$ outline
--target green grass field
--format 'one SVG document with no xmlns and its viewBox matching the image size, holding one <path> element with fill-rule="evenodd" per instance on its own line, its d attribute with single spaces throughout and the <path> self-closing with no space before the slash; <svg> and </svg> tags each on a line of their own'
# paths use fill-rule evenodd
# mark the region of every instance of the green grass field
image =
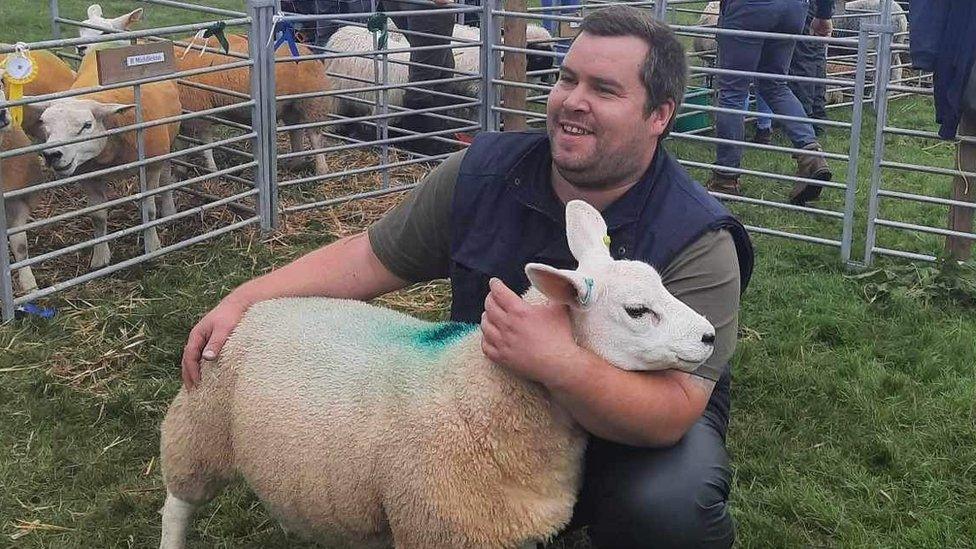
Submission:
<svg viewBox="0 0 976 549">
<path fill-rule="evenodd" d="M 731 503 L 743 547 L 975 547 L 976 533 L 976 275 L 972 268 L 946 269 L 881 260 L 874 271 L 845 271 L 836 249 L 756 236 L 756 273 L 743 301 L 740 341 L 734 364 L 733 411 L 728 440 L 735 472 Z M 270 240 L 250 231 L 227 236 L 65 292 L 44 303 L 60 309 L 55 320 L 27 319 L 0 328 L 0 546 L 21 548 L 155 547 L 158 543 L 159 510 L 164 496 L 157 459 L 159 420 L 179 386 L 178 362 L 185 335 L 196 319 L 236 285 L 370 221 L 377 211 L 354 207 L 286 220 L 286 229 Z M 246 489 L 238 486 L 201 511 L 191 537 L 191 547 L 306 547 L 283 532 Z M 29 0 L 0 1 L 0 41 L 35 40 L 50 36 L 45 5 Z M 738 208 L 748 222 L 809 234 L 840 236 L 840 223 L 766 209 Z M 443 285 L 401 291 L 383 302 L 431 318 L 445 317 L 446 291 Z M 931 165 L 952 166 L 949 146 L 901 137 L 890 141 L 892 159 Z M 933 128 L 932 107 L 919 100 L 893 103 L 892 120 L 901 127 Z M 939 197 L 949 194 L 948 178 L 898 174 L 885 181 L 890 188 L 923 190 Z M 945 226 L 944 210 L 886 203 L 885 216 Z M 933 253 L 942 245 L 937 239 L 885 231 L 880 244 Z M 870 167 L 874 120 L 864 121 L 858 202 L 863 206 Z M 743 179 L 750 196 L 783 197 L 788 190 L 784 183 Z M 745 164 L 791 173 L 790 158 L 750 153 Z M 186 21 L 170 9 L 148 5 L 147 19 L 155 26 Z M 709 147 L 672 141 L 681 158 L 710 159 Z M 850 136 L 834 131 L 824 140 L 828 150 L 845 151 Z M 84 1 L 62 2 L 62 14 L 83 19 Z M 127 11 L 140 3 L 102 1 L 106 14 Z M 842 198 L 836 191 L 825 194 L 824 207 L 837 208 Z M 239 0 L 211 1 L 207 4 L 239 9 Z M 863 215 L 855 228 L 857 247 L 863 240 Z"/>
</svg>

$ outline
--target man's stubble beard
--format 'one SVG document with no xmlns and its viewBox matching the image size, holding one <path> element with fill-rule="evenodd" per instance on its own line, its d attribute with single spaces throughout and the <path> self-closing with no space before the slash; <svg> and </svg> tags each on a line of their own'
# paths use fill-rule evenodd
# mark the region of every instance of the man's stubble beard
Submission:
<svg viewBox="0 0 976 549">
<path fill-rule="evenodd" d="M 612 188 L 624 183 L 630 183 L 634 181 L 624 181 L 635 177 L 639 178 L 642 174 L 642 168 L 636 162 L 629 158 L 622 158 L 627 155 L 602 155 L 598 149 L 594 155 L 596 160 L 588 166 L 583 166 L 578 169 L 568 166 L 561 166 L 554 156 L 553 161 L 554 168 L 558 171 L 560 176 L 574 187 L 585 190 L 600 190 Z"/>
</svg>

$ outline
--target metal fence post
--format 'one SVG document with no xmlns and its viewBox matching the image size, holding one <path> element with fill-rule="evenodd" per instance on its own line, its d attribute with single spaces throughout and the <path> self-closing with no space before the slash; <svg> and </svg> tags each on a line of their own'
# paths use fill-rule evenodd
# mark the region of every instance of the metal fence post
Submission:
<svg viewBox="0 0 976 549">
<path fill-rule="evenodd" d="M 498 77 L 499 69 L 494 50 L 494 46 L 500 43 L 497 22 L 494 16 L 497 0 L 482 0 L 481 31 L 480 35 L 481 41 L 481 58 L 482 78 L 480 98 L 482 105 L 480 120 L 481 127 L 485 131 L 499 131 L 499 120 L 497 114 L 493 109 L 496 104 L 497 94 L 493 81 Z"/>
<path fill-rule="evenodd" d="M 14 308 L 12 278 L 12 273 L 10 269 L 10 252 L 8 242 L 8 231 L 4 198 L 2 176 L 2 165 L 0 165 L 0 320 L 4 322 L 11 321 L 14 317 Z M 4 161 L 0 158 L 0 164 Z"/>
<path fill-rule="evenodd" d="M 891 25 L 891 0 L 883 0 L 881 12 L 881 24 L 876 27 L 865 29 L 865 25 L 860 26 L 866 31 L 875 31 L 879 33 L 878 41 L 874 100 L 877 116 L 873 159 L 864 255 L 864 266 L 872 265 L 877 226 L 875 222 L 878 215 L 880 197 L 879 192 L 882 176 L 882 163 L 885 150 L 884 132 L 887 125 L 888 101 L 888 88 L 890 77 L 890 68 L 892 37 L 893 29 Z"/>
<path fill-rule="evenodd" d="M 251 19 L 250 30 L 249 51 L 253 64 L 251 68 L 251 95 L 254 102 L 252 109 L 252 128 L 255 134 L 255 144 L 254 157 L 256 162 L 255 183 L 258 189 L 257 208 L 263 231 L 271 231 L 278 226 L 278 205 L 276 169 L 277 156 L 276 151 L 277 137 L 275 129 L 277 120 L 276 113 L 274 76 L 275 69 L 274 54 L 267 41 L 274 29 L 273 19 L 275 0 L 248 0 L 248 12 Z"/>
<path fill-rule="evenodd" d="M 667 22 L 667 0 L 657 0 L 654 5 L 654 17 L 661 21 Z"/>
<path fill-rule="evenodd" d="M 849 150 L 849 159 L 847 168 L 844 215 L 841 244 L 841 254 L 843 263 L 851 264 L 851 257 L 853 241 L 853 227 L 856 203 L 856 198 L 859 154 L 863 114 L 863 100 L 855 99 L 853 103 L 852 122 Z M 868 31 L 862 28 L 858 34 L 858 46 L 854 92 L 855 98 L 863 98 L 865 87 L 869 37 Z"/>
<path fill-rule="evenodd" d="M 58 40 L 61 39 L 61 26 L 59 20 L 59 0 L 50 0 L 49 4 L 50 8 L 51 27 L 52 39 Z"/>
</svg>

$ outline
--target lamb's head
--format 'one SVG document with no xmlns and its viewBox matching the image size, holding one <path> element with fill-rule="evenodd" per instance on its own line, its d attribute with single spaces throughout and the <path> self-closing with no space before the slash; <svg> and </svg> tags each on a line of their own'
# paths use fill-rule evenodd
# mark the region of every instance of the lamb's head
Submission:
<svg viewBox="0 0 976 549">
<path fill-rule="evenodd" d="M 110 124 L 106 124 L 108 117 L 135 107 L 134 105 L 102 103 L 87 99 L 66 98 L 33 105 L 28 108 L 39 108 L 44 110 L 38 116 L 48 143 L 73 139 L 87 135 L 103 133 Z M 69 176 L 81 165 L 102 153 L 108 141 L 108 137 L 103 136 L 75 143 L 62 145 L 45 150 L 42 154 L 47 164 L 60 176 Z"/>
<path fill-rule="evenodd" d="M 86 38 L 99 36 L 111 30 L 120 31 L 129 30 L 131 26 L 140 21 L 143 13 L 143 8 L 138 8 L 121 16 L 114 18 L 105 18 L 100 4 L 91 4 L 87 11 L 87 19 L 82 22 L 87 25 L 100 28 L 79 27 L 78 33 L 81 38 Z M 78 53 L 83 56 L 87 48 L 85 44 L 77 46 Z"/>
<path fill-rule="evenodd" d="M 623 370 L 656 370 L 673 368 L 688 371 L 695 369 L 711 355 L 715 336 L 714 328 L 708 321 L 669 293 L 665 288 L 658 273 L 648 264 L 637 261 L 612 259 L 605 241 L 606 225 L 599 212 L 583 201 L 571 201 L 566 208 L 567 234 L 570 249 L 580 265 L 577 270 L 564 270 L 537 263 L 528 264 L 525 269 L 532 285 L 552 301 L 568 304 L 578 342 Z"/>
<path fill-rule="evenodd" d="M 11 122 L 11 117 L 8 108 L 0 108 L 0 132 L 9 129 Z M 5 102 L 6 98 L 3 81 L 4 69 L 0 68 L 0 103 Z"/>
</svg>

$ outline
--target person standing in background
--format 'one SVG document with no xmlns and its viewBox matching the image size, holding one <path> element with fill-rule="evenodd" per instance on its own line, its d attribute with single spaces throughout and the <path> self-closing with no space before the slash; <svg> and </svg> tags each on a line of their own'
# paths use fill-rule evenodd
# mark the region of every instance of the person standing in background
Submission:
<svg viewBox="0 0 976 549">
<path fill-rule="evenodd" d="M 833 0 L 722 0 L 718 28 L 799 35 L 803 32 L 810 1 L 815 3 L 810 29 L 818 36 L 829 36 L 832 32 Z M 724 34 L 717 37 L 720 69 L 784 75 L 788 73 L 796 41 L 788 38 L 768 38 Z M 817 140 L 812 124 L 794 121 L 779 120 L 794 147 L 810 152 L 793 154 L 797 164 L 797 177 L 830 181 L 832 173 L 821 153 L 823 149 Z M 741 166 L 742 146 L 719 142 L 717 150 L 716 168 L 707 183 L 709 190 L 734 195 L 742 194 L 737 169 Z M 803 106 L 783 80 L 755 78 L 757 90 L 775 114 L 801 118 L 805 116 Z M 747 99 L 752 76 L 723 74 L 718 76 L 719 107 L 739 110 Z M 716 134 L 721 139 L 743 141 L 744 119 L 742 114 L 716 113 Z M 823 187 L 798 181 L 790 195 L 790 203 L 802 205 L 819 197 Z"/>
</svg>

